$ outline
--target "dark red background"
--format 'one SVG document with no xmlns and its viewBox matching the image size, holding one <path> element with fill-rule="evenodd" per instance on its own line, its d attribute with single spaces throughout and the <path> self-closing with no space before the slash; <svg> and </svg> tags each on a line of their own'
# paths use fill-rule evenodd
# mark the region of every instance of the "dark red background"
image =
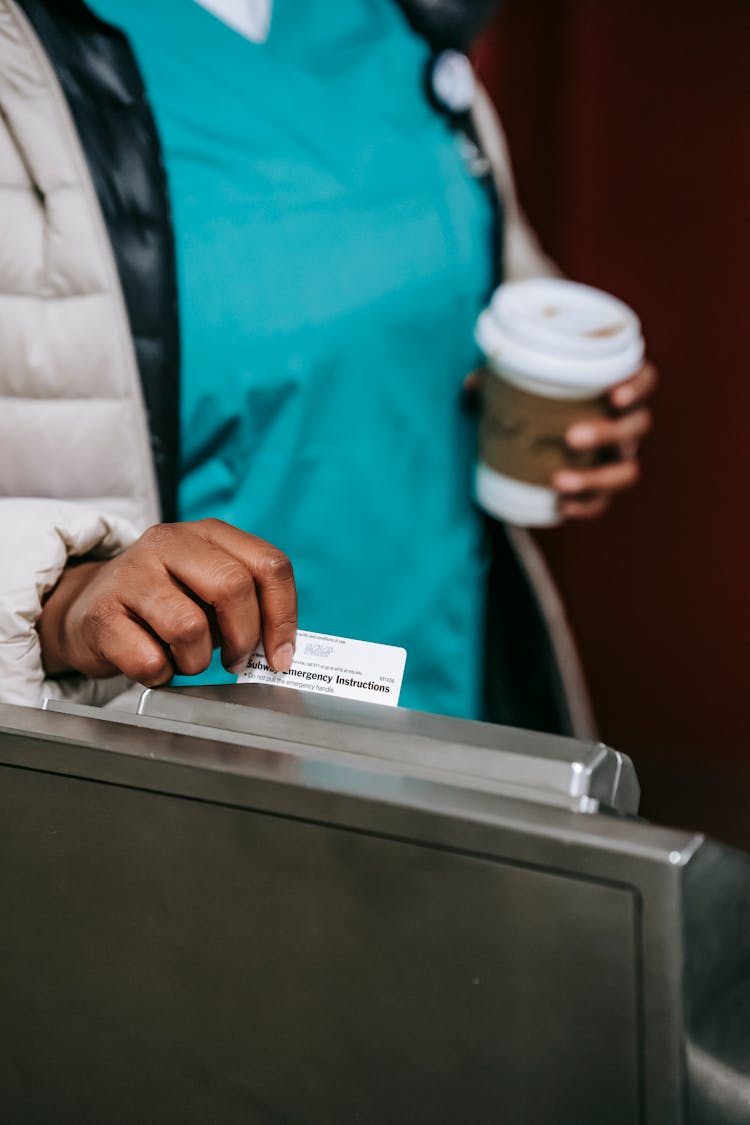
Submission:
<svg viewBox="0 0 750 1125">
<path fill-rule="evenodd" d="M 571 277 L 611 290 L 633 306 L 642 318 L 650 352 L 660 366 L 663 381 L 655 404 L 657 426 L 643 453 L 644 481 L 602 520 L 541 535 L 568 604 L 591 686 L 603 738 L 633 756 L 643 788 L 643 812 L 651 818 L 697 828 L 750 849 L 750 686 L 747 681 L 750 626 L 748 517 L 750 384 L 750 7 L 746 0 L 713 0 L 712 4 L 651 0 L 516 0 L 503 9 L 477 52 L 480 71 L 496 100 L 509 135 L 522 201 L 548 249 Z"/>
</svg>

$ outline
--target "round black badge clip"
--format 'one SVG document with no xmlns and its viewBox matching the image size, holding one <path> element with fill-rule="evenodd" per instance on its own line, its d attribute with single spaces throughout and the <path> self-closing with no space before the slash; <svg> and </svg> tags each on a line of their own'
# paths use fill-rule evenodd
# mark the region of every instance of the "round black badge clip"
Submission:
<svg viewBox="0 0 750 1125">
<path fill-rule="evenodd" d="M 471 111 L 475 98 L 477 83 L 472 64 L 466 55 L 454 49 L 446 49 L 433 56 L 427 67 L 426 82 L 428 98 L 437 111 L 449 118 L 452 126 L 458 132 L 461 154 L 470 173 L 477 178 L 486 177 L 489 171 L 489 162 L 479 146 L 471 118 Z"/>
</svg>

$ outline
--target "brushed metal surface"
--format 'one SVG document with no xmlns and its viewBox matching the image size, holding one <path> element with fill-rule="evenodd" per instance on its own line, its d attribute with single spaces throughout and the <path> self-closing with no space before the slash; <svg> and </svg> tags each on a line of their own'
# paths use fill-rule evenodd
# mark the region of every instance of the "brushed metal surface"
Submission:
<svg viewBox="0 0 750 1125">
<path fill-rule="evenodd" d="M 411 766 L 450 774 L 468 784 L 474 779 L 511 795 L 595 813 L 602 806 L 633 815 L 638 811 L 639 789 L 630 759 L 602 744 L 401 709 L 329 698 L 311 693 L 251 684 L 144 690 L 138 713 L 254 735 L 264 735 L 397 763 L 401 769 Z"/>
<path fill-rule="evenodd" d="M 163 719 L 108 719 L 0 706 L 0 1120 L 15 1124 L 77 1122 L 495 1122 L 574 1125 L 737 1125 L 748 1121 L 747 1068 L 750 1057 L 748 918 L 750 867 L 746 858 L 691 834 L 612 815 L 588 815 L 426 776 L 312 746 Z"/>
<path fill-rule="evenodd" d="M 607 1121 L 619 1125 L 637 1121 L 638 1087 L 635 909 L 631 891 L 403 841 L 56 776 L 18 771 L 0 787 L 0 835 L 5 862 L 26 876 L 2 881 L 2 898 L 10 917 L 33 919 L 33 926 L 0 928 L 0 964 L 13 967 L 0 1009 L 2 1100 L 13 1121 L 59 1121 L 63 1105 L 70 1121 L 247 1122 L 486 1123 Z M 580 946 L 583 918 L 589 944 Z"/>
</svg>

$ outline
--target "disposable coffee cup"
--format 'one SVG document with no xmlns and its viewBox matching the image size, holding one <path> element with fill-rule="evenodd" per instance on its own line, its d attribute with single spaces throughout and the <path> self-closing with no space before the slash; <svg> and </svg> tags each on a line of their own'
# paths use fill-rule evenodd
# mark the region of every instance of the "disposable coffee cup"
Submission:
<svg viewBox="0 0 750 1125">
<path fill-rule="evenodd" d="M 573 423 L 598 420 L 611 414 L 607 393 L 613 386 L 639 370 L 645 352 L 639 319 L 627 305 L 599 289 L 560 279 L 536 279 L 500 285 L 478 322 L 475 336 L 485 357 L 475 494 L 478 504 L 493 517 L 521 526 L 551 526 L 560 522 L 557 494 L 550 485 L 557 470 L 591 466 L 597 453 L 569 449 L 564 438 Z"/>
</svg>

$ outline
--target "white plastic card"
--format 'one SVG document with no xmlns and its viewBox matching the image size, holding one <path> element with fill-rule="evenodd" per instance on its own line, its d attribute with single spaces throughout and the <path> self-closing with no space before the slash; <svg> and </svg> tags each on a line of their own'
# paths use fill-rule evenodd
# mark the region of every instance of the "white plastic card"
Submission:
<svg viewBox="0 0 750 1125">
<path fill-rule="evenodd" d="M 262 647 L 252 654 L 244 672 L 238 676 L 237 683 L 264 683 L 299 690 L 306 690 L 337 697 L 393 706 L 398 704 L 406 660 L 406 650 L 398 647 L 299 630 L 294 661 L 288 673 L 274 672 L 268 664 Z"/>
</svg>

